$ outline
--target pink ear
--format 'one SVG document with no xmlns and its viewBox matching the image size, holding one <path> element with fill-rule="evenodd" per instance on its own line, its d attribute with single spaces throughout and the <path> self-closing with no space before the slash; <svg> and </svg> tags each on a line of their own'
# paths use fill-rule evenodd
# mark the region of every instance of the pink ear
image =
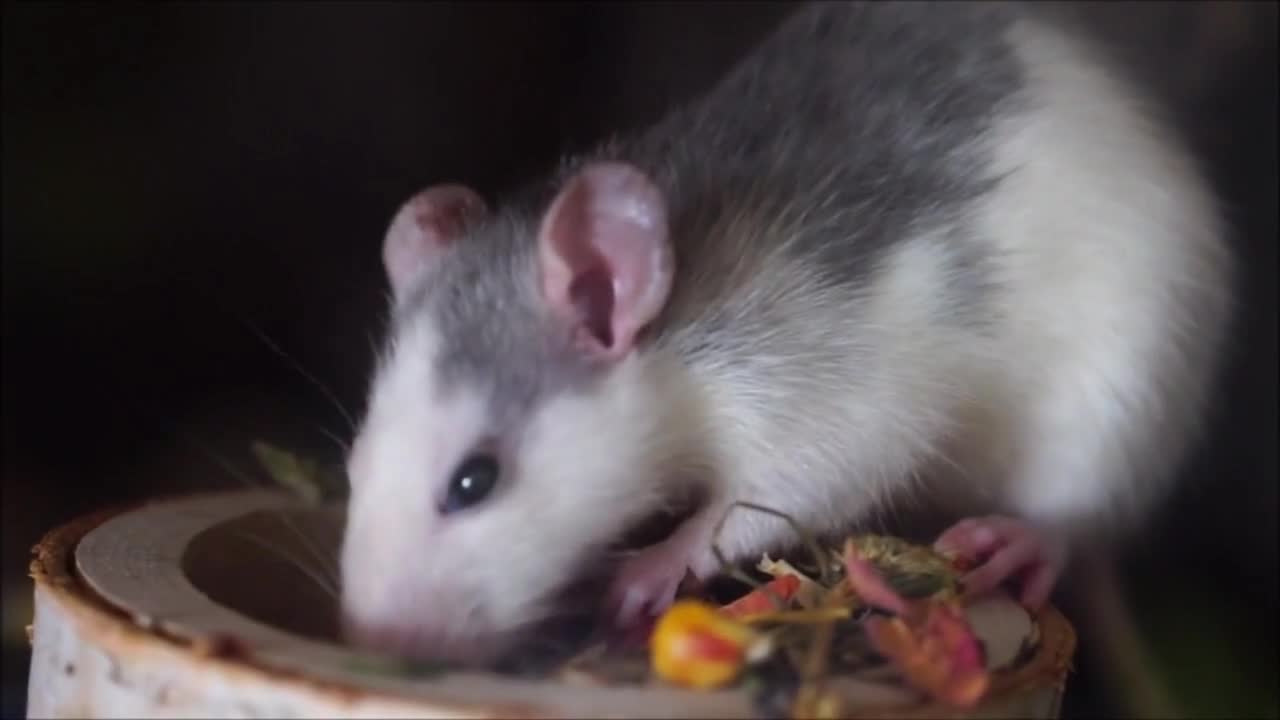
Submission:
<svg viewBox="0 0 1280 720">
<path fill-rule="evenodd" d="M 586 167 L 570 180 L 552 203 L 543 220 L 538 241 L 543 295 L 554 311 L 574 324 L 575 331 L 589 350 L 617 360 L 632 348 L 637 334 L 656 317 L 668 298 L 674 273 L 673 254 L 669 244 L 666 205 L 658 189 L 639 169 L 621 163 L 599 163 Z"/>
<path fill-rule="evenodd" d="M 487 214 L 487 206 L 481 197 L 469 188 L 452 184 L 441 184 L 423 190 L 402 206 L 393 220 L 384 240 L 383 261 L 394 295 L 399 298 L 408 287 L 411 280 L 449 244 L 462 235 L 468 222 Z"/>
</svg>

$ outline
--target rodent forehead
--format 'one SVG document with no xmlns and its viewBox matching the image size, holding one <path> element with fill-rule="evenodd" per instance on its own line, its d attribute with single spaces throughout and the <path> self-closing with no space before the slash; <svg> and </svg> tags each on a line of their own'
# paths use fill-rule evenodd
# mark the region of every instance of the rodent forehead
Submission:
<svg viewBox="0 0 1280 720">
<path fill-rule="evenodd" d="M 360 438 L 362 460 L 366 465 L 387 454 L 412 454 L 402 459 L 411 463 L 419 478 L 431 477 L 431 473 L 444 474 L 451 468 L 434 466 L 453 463 L 484 430 L 487 414 L 483 397 L 476 389 L 465 385 L 443 386 L 434 368 L 433 358 L 438 352 L 438 336 L 427 328 L 420 327 L 401 334 L 383 365 L 375 381 L 369 409 Z M 369 474 L 398 471 L 394 468 L 379 468 Z"/>
<path fill-rule="evenodd" d="M 431 335 L 433 351 L 425 358 L 441 390 L 462 386 L 475 389 L 484 396 L 495 432 L 521 428 L 534 408 L 550 396 L 589 387 L 600 372 L 570 345 L 570 327 L 546 311 L 538 286 L 535 256 L 528 251 L 525 234 L 535 232 L 513 221 L 490 224 L 453 246 L 430 272 L 413 301 L 400 309 L 395 332 L 404 336 Z"/>
</svg>

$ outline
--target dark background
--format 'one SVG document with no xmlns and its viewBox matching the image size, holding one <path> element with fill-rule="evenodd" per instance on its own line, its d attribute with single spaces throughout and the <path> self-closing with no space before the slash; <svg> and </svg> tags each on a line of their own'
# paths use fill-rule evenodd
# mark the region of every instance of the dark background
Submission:
<svg viewBox="0 0 1280 720">
<path fill-rule="evenodd" d="M 782 14 L 784 7 L 763 3 L 529 4 L 362 3 L 74 4 L 5 2 L 3 28 L 3 459 L 4 715 L 22 713 L 27 656 L 22 628 L 29 620 L 28 549 L 50 526 L 101 505 L 163 493 L 237 484 L 225 465 L 251 472 L 248 443 L 256 437 L 337 460 L 338 449 L 325 433 L 350 436 L 341 414 L 319 390 L 257 335 L 267 336 L 355 413 L 360 409 L 383 301 L 379 243 L 393 211 L 416 189 L 439 180 L 461 180 L 491 194 L 536 174 L 565 151 L 654 118 L 666 106 L 706 86 Z M 1201 144 L 1239 229 L 1245 272 L 1239 329 L 1207 449 L 1188 470 L 1189 481 L 1143 544 L 1124 555 L 1131 599 L 1160 676 L 1170 681 L 1185 709 L 1211 715 L 1276 717 L 1276 113 L 1275 28 L 1258 30 L 1267 45 L 1245 52 L 1215 81 Z M 1106 712 L 1084 660 L 1081 676 L 1069 686 L 1069 714 Z"/>
</svg>

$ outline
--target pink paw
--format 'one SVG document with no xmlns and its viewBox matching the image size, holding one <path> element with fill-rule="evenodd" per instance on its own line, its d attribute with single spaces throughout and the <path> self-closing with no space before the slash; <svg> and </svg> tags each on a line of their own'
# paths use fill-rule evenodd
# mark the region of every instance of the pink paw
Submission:
<svg viewBox="0 0 1280 720">
<path fill-rule="evenodd" d="M 635 555 L 624 560 L 610 590 L 608 606 L 614 614 L 616 625 L 626 627 L 643 618 L 645 613 L 655 616 L 665 611 L 674 601 L 677 590 L 688 569 L 688 555 L 668 540 L 640 551 Z"/>
<path fill-rule="evenodd" d="M 705 509 L 687 520 L 667 539 L 643 549 L 623 561 L 610 589 L 607 607 L 614 613 L 616 625 L 627 628 L 645 617 L 641 614 L 647 612 L 650 617 L 659 615 L 672 605 L 680 585 L 690 571 L 703 581 L 720 566 L 711 549 L 711 539 L 718 514 L 713 509 Z"/>
<path fill-rule="evenodd" d="M 980 564 L 963 578 L 967 592 L 978 594 L 988 592 L 1008 580 L 1016 578 L 1020 579 L 1022 604 L 1036 610 L 1047 601 L 1066 563 L 1067 547 L 1061 539 L 1042 532 L 1022 520 L 999 516 L 965 519 L 944 532 L 935 543 L 936 549 L 959 552 Z"/>
</svg>

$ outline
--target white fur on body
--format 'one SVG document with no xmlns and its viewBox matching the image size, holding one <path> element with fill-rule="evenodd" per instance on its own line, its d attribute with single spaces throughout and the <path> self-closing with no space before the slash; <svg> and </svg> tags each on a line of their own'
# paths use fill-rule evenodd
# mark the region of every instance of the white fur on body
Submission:
<svg viewBox="0 0 1280 720">
<path fill-rule="evenodd" d="M 665 438 L 676 446 L 696 436 L 708 443 L 725 500 L 746 500 L 781 510 L 814 530 L 844 530 L 913 491 L 950 499 L 960 512 L 1009 512 L 1072 538 L 1123 529 L 1159 500 L 1195 437 L 1229 316 L 1231 268 L 1220 217 L 1210 192 L 1184 149 L 1141 103 L 1141 95 L 1111 74 L 1074 38 L 1024 21 L 1014 28 L 1014 40 L 1032 81 L 1032 110 L 1002 119 L 993 137 L 998 172 L 1010 176 L 972 212 L 977 241 L 988 243 L 998 271 L 999 312 L 982 332 L 947 323 L 946 262 L 927 237 L 903 245 L 856 308 L 804 284 L 805 273 L 777 265 L 742 293 L 774 294 L 800 306 L 785 333 L 796 348 L 847 341 L 847 362 L 815 363 L 802 352 L 776 356 L 776 373 L 740 372 L 710 356 L 696 359 L 682 388 L 699 392 L 701 413 L 673 417 Z M 720 546 L 734 557 L 748 559 L 796 538 L 779 520 L 738 511 L 726 526 Z M 705 571 L 715 566 L 705 552 L 694 561 Z"/>
</svg>

